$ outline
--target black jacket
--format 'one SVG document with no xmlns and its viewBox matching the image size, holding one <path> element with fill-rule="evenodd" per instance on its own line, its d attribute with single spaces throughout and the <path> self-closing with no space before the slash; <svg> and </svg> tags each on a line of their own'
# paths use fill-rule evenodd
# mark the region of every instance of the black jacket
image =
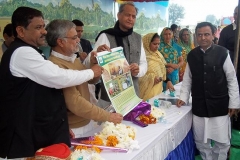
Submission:
<svg viewBox="0 0 240 160">
<path fill-rule="evenodd" d="M 229 95 L 228 94 L 227 80 L 223 69 L 223 65 L 228 55 L 227 50 L 223 47 L 213 44 L 205 53 L 198 47 L 189 52 L 187 59 L 190 69 L 192 76 L 192 89 L 191 87 L 192 95 L 192 110 L 193 114 L 202 117 L 214 117 L 226 115 L 228 114 Z"/>
<path fill-rule="evenodd" d="M 70 143 L 66 107 L 63 95 L 61 90 L 45 87 L 27 78 L 12 76 L 9 65 L 11 57 L 13 53 L 17 48 L 25 46 L 32 47 L 40 54 L 40 50 L 23 42 L 19 39 L 16 38 L 8 50 L 4 53 L 0 69 L 0 114 L 1 112 L 0 121 L 0 157 L 5 158 L 5 157 L 12 158 L 31 157 L 35 155 L 36 150 L 57 143 L 64 143 L 70 146 Z"/>
</svg>

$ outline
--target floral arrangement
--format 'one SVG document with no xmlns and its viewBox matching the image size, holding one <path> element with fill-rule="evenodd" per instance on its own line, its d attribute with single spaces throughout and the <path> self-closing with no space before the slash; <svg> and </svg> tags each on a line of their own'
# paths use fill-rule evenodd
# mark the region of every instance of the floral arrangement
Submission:
<svg viewBox="0 0 240 160">
<path fill-rule="evenodd" d="M 150 115 L 146 115 L 142 114 L 138 117 L 139 120 L 145 124 L 154 124 L 158 122 L 161 117 L 162 119 L 165 115 L 165 112 L 161 109 L 157 107 L 153 106 L 151 106 L 151 113 Z"/>
<path fill-rule="evenodd" d="M 157 119 L 157 122 L 160 118 L 165 117 L 166 114 L 164 110 L 160 109 L 159 107 L 151 106 L 151 115 Z"/>
<path fill-rule="evenodd" d="M 106 122 L 103 124 L 103 128 L 101 132 L 96 134 L 96 136 L 103 140 L 103 144 L 107 146 L 111 146 L 116 147 L 128 149 L 128 151 L 131 151 L 135 149 L 139 149 L 138 141 L 134 140 L 136 135 L 136 130 L 135 128 L 130 126 L 126 126 L 125 124 L 115 124 L 111 122 Z"/>
<path fill-rule="evenodd" d="M 79 148 L 81 147 L 77 148 L 72 152 L 71 156 L 71 160 L 104 160 L 100 155 L 100 154 L 93 149 L 90 149 L 86 147 L 87 148 L 82 147 L 81 149 Z"/>
<path fill-rule="evenodd" d="M 127 126 L 123 124 L 115 124 L 111 122 L 104 122 L 102 126 L 103 128 L 101 132 L 95 134 L 91 139 L 87 140 L 81 141 L 82 145 L 80 145 L 76 146 L 73 153 L 72 152 L 71 160 L 103 160 L 103 159 L 100 155 L 101 149 L 105 149 L 120 152 L 130 152 L 135 149 L 139 149 L 139 147 L 138 143 L 135 139 L 136 133 L 136 129 L 130 126 Z"/>
</svg>

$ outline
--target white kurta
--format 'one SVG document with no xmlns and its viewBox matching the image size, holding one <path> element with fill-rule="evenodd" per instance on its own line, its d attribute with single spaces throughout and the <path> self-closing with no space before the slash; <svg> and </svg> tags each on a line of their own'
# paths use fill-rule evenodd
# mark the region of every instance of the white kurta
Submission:
<svg viewBox="0 0 240 160">
<path fill-rule="evenodd" d="M 194 115 L 193 118 L 193 127 L 195 136 L 195 140 L 197 140 L 201 141 L 206 144 L 207 140 L 207 139 L 211 139 L 221 143 L 225 143 L 229 142 L 230 138 L 230 119 L 228 115 L 224 116 L 215 117 L 213 118 L 199 117 Z M 238 84 L 235 71 L 229 55 L 228 55 L 224 63 L 223 68 L 224 72 L 225 72 L 228 84 L 229 102 L 229 107 L 227 108 L 236 109 L 240 108 L 239 93 Z M 186 103 L 188 102 L 190 95 L 191 88 L 192 82 L 192 77 L 191 72 L 189 68 L 189 65 L 187 64 L 183 79 L 182 85 L 180 91 L 180 99 Z"/>
<path fill-rule="evenodd" d="M 94 75 L 93 71 L 90 69 L 83 70 L 79 71 L 68 69 L 59 68 L 59 67 L 48 60 L 44 60 L 42 56 L 34 49 L 32 47 L 24 46 L 16 49 L 13 53 L 10 62 L 10 70 L 13 76 L 20 77 L 26 77 L 37 83 L 47 87 L 55 88 L 57 89 L 64 88 L 81 84 L 90 80 L 93 79 Z"/>
</svg>

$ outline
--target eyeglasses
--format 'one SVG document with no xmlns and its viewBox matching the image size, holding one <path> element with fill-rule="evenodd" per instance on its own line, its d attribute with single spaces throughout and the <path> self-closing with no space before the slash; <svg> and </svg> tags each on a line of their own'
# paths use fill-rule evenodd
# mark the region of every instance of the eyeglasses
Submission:
<svg viewBox="0 0 240 160">
<path fill-rule="evenodd" d="M 68 38 L 74 40 L 78 39 L 78 36 L 76 35 L 72 37 L 62 37 L 64 38 Z"/>
</svg>

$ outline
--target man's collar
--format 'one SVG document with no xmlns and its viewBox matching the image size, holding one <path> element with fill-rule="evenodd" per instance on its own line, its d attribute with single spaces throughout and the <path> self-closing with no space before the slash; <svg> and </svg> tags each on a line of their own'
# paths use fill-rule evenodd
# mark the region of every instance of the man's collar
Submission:
<svg viewBox="0 0 240 160">
<path fill-rule="evenodd" d="M 23 43 L 27 46 L 29 46 L 35 49 L 36 51 L 37 49 L 37 53 L 38 51 L 41 55 L 42 54 L 42 50 L 40 49 L 38 48 L 40 47 L 36 47 L 30 44 L 29 44 L 21 39 L 17 37 L 16 37 L 14 41 Z"/>
<path fill-rule="evenodd" d="M 237 27 L 235 23 L 232 23 L 233 27 L 233 30 L 236 30 Z"/>
<path fill-rule="evenodd" d="M 211 45 L 212 46 L 210 46 L 204 51 L 199 45 L 200 49 L 204 52 L 202 53 L 206 53 L 208 49 L 212 47 L 213 46 L 213 42 Z"/>
<path fill-rule="evenodd" d="M 51 54 L 54 56 L 67 61 L 74 63 L 75 60 L 77 55 L 75 54 L 70 55 L 72 56 L 66 56 L 57 52 L 53 50 L 52 50 Z"/>
</svg>

